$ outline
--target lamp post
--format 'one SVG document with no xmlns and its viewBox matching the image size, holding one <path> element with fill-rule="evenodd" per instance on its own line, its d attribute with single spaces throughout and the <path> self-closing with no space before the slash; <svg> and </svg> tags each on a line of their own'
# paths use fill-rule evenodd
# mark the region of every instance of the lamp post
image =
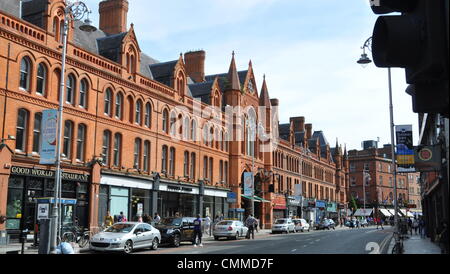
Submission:
<svg viewBox="0 0 450 274">
<path fill-rule="evenodd" d="M 391 143 L 391 157 L 393 173 L 394 181 L 394 203 L 395 209 L 394 224 L 395 228 L 394 237 L 397 245 L 399 242 L 399 237 L 398 216 L 398 211 L 399 211 L 398 207 L 397 186 L 397 178 L 396 180 L 397 172 L 396 166 L 395 153 L 394 122 L 393 110 L 392 89 L 392 82 L 391 69 L 389 66 L 388 71 L 389 98 L 390 123 Z M 361 49 L 363 49 L 363 53 L 357 63 L 365 67 L 373 61 L 367 56 L 365 50 L 366 48 L 371 51 L 372 41 L 372 37 L 369 37 L 364 43 Z"/>
<path fill-rule="evenodd" d="M 56 151 L 57 151 L 56 156 L 55 188 L 54 192 L 55 196 L 51 218 L 50 245 L 50 253 L 55 254 L 57 245 L 57 238 L 60 233 L 61 226 L 61 222 L 59 219 L 61 216 L 60 212 L 61 206 L 61 164 L 60 166 L 61 158 L 61 147 L 63 111 L 65 92 L 65 71 L 67 47 L 67 38 L 69 26 L 69 22 L 73 20 L 74 21 L 80 20 L 87 14 L 87 18 L 84 22 L 84 24 L 79 27 L 81 31 L 92 32 L 96 30 L 96 28 L 90 24 L 89 15 L 90 11 L 86 4 L 81 1 L 70 2 L 72 1 L 66 1 L 66 6 L 64 10 L 64 25 L 62 45 L 62 60 L 61 73 L 60 98 L 58 110 L 57 142 Z"/>
</svg>

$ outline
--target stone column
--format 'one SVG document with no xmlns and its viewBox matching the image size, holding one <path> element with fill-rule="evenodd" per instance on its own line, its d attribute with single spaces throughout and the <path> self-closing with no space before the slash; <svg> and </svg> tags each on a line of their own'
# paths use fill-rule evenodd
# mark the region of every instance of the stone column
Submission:
<svg viewBox="0 0 450 274">
<path fill-rule="evenodd" d="M 95 232 L 99 230 L 98 214 L 99 196 L 100 185 L 101 177 L 101 166 L 99 162 L 95 162 L 93 166 L 92 165 L 91 180 L 90 196 L 89 207 L 89 228 L 90 230 Z"/>
</svg>

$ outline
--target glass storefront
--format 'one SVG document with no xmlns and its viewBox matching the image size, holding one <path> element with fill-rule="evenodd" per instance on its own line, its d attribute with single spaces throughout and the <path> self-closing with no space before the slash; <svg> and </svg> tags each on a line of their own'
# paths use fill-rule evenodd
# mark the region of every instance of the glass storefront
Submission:
<svg viewBox="0 0 450 274">
<path fill-rule="evenodd" d="M 136 189 L 132 189 L 131 208 L 131 220 L 134 221 L 138 221 L 138 218 L 141 217 L 145 214 L 151 215 L 150 210 L 151 199 L 150 196 L 150 190 Z"/>
<path fill-rule="evenodd" d="M 195 217 L 197 213 L 197 202 L 198 196 L 189 194 L 185 194 L 168 192 L 159 192 L 158 197 L 158 212 L 161 217 L 171 217 L 178 213 L 182 216 L 191 217 Z"/>
<path fill-rule="evenodd" d="M 127 188 L 115 187 L 111 187 L 110 192 L 110 213 L 114 218 L 116 222 L 117 220 L 117 216 L 120 215 L 120 212 L 123 212 L 124 216 L 128 219 L 129 215 L 128 213 L 129 195 L 129 189 Z"/>
</svg>

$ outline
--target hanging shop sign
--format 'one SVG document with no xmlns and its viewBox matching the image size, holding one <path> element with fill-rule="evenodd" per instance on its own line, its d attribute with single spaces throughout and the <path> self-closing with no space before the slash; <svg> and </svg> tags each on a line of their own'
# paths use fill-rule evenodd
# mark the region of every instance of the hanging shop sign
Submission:
<svg viewBox="0 0 450 274">
<path fill-rule="evenodd" d="M 11 174 L 16 175 L 24 176 L 28 176 L 44 178 L 50 178 L 54 179 L 55 177 L 55 171 L 51 170 L 46 170 L 29 168 L 13 166 L 11 169 Z M 89 182 L 89 175 L 73 173 L 63 172 L 62 171 L 61 176 L 62 180 L 70 181 L 85 182 Z"/>
<path fill-rule="evenodd" d="M 253 196 L 254 194 L 253 176 L 253 173 L 251 172 L 244 172 L 244 195 L 247 196 Z"/>
<path fill-rule="evenodd" d="M 417 171 L 420 172 L 435 171 L 439 171 L 441 167 L 441 145 L 431 145 L 429 146 L 420 146 L 414 148 L 415 152 L 415 166 Z"/>
<path fill-rule="evenodd" d="M 56 160 L 56 154 L 57 136 L 56 138 L 57 130 L 57 120 L 58 114 L 57 110 L 51 109 L 47 110 L 43 110 L 42 115 L 42 124 L 41 128 L 42 136 L 42 140 L 39 153 L 40 153 L 40 159 L 39 163 L 45 165 L 51 165 L 55 164 Z"/>
<path fill-rule="evenodd" d="M 396 145 L 397 150 L 396 154 L 397 158 L 397 162 L 399 167 L 408 168 L 413 167 L 415 162 L 414 157 L 413 136 L 412 125 L 400 125 L 395 127 L 396 131 L 397 147 Z"/>
</svg>

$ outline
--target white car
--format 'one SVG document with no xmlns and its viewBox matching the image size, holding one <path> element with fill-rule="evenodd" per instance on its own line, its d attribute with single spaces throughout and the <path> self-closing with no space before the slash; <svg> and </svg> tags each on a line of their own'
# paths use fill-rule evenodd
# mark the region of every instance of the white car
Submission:
<svg viewBox="0 0 450 274">
<path fill-rule="evenodd" d="M 301 232 L 308 231 L 309 233 L 310 229 L 310 226 L 308 222 L 304 219 L 293 219 L 294 225 L 295 223 L 295 228 L 296 232 L 301 231 Z"/>
<path fill-rule="evenodd" d="M 214 226 L 213 235 L 215 240 L 217 240 L 221 237 L 225 237 L 229 239 L 233 239 L 237 240 L 240 237 L 245 237 L 247 234 L 248 229 L 243 223 L 239 221 L 229 220 L 223 220 L 225 221 L 221 221 Z"/>
<path fill-rule="evenodd" d="M 130 253 L 134 250 L 140 248 L 149 248 L 156 250 L 161 240 L 161 236 L 160 231 L 147 223 L 131 222 L 124 222 L 120 223 L 117 223 L 109 227 L 105 230 L 93 236 L 90 242 L 90 250 L 95 251 L 122 251 L 126 253 Z"/>
<path fill-rule="evenodd" d="M 280 218 L 282 219 L 277 219 L 274 223 L 272 227 L 272 233 L 276 233 L 281 232 L 281 233 L 286 232 L 284 233 L 296 232 L 295 227 L 295 225 L 291 218 Z"/>
</svg>

